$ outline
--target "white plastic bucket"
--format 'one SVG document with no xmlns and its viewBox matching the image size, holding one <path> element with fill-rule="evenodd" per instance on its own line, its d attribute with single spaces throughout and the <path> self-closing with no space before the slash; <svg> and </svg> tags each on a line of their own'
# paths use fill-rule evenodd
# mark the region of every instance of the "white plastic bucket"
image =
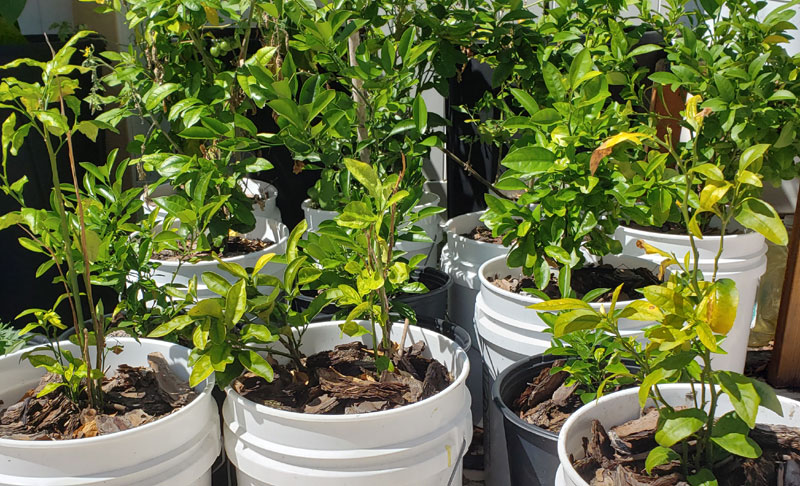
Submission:
<svg viewBox="0 0 800 486">
<path fill-rule="evenodd" d="M 441 232 L 438 215 L 433 215 L 416 222 L 416 225 L 423 229 L 434 243 L 424 242 L 396 241 L 395 245 L 396 249 L 406 252 L 405 257 L 409 259 L 420 254 L 427 256 L 420 265 L 425 266 L 437 266 L 438 254 L 435 247 L 441 240 Z M 308 231 L 312 232 L 317 230 L 322 222 L 334 219 L 338 215 L 338 211 L 325 210 L 314 208 L 314 204 L 310 199 L 306 199 L 301 205 L 308 225 Z M 427 192 L 423 192 L 419 203 L 413 210 L 418 211 L 425 208 L 437 206 L 440 200 L 438 194 Z"/>
<path fill-rule="evenodd" d="M 487 277 L 514 275 L 521 275 L 520 269 L 509 269 L 503 256 L 490 260 L 480 267 L 479 274 L 481 285 L 475 308 L 475 326 L 484 364 L 489 372 L 491 380 L 513 363 L 522 359 L 540 354 L 549 348 L 552 335 L 546 332 L 547 326 L 540 318 L 537 311 L 527 307 L 543 300 L 529 295 L 517 294 L 501 289 L 489 281 Z M 655 264 L 647 260 L 623 255 L 618 257 L 610 255 L 603 258 L 604 263 L 618 266 L 658 268 Z M 624 335 L 642 335 L 642 329 L 651 323 L 622 319 L 619 323 Z M 632 301 L 622 301 L 617 303 L 617 308 L 623 308 Z M 592 307 L 599 309 L 601 304 L 591 303 Z"/>
<path fill-rule="evenodd" d="M 766 269 L 766 254 L 767 246 L 763 236 L 753 231 L 741 234 L 726 235 L 723 241 L 723 251 L 718 267 L 717 278 L 731 278 L 735 283 L 740 296 L 734 325 L 721 346 L 729 354 L 713 356 L 712 362 L 715 369 L 742 372 L 744 368 L 748 338 L 754 317 L 754 310 L 759 282 Z M 655 262 L 663 261 L 663 257 L 656 255 L 646 255 L 644 251 L 636 246 L 636 241 L 643 240 L 657 248 L 674 254 L 681 260 L 691 248 L 688 236 L 657 233 L 619 226 L 614 237 L 623 244 L 623 254 L 640 257 Z M 699 268 L 707 279 L 712 278 L 714 267 L 714 258 L 719 250 L 720 236 L 706 236 L 702 240 L 696 239 L 695 243 L 700 255 Z"/>
<path fill-rule="evenodd" d="M 277 201 L 278 191 L 276 187 L 266 182 L 249 178 L 242 178 L 238 183 L 248 197 L 260 196 L 261 200 L 253 203 L 253 213 L 256 218 L 263 218 L 281 221 L 281 214 L 276 204 Z M 142 207 L 144 214 L 149 215 L 153 210 L 158 209 L 158 221 L 163 220 L 167 215 L 165 211 L 152 202 L 148 202 L 144 194 L 141 197 L 144 203 Z M 167 196 L 174 194 L 174 189 L 166 183 L 153 189 L 148 195 L 149 198 L 153 198 Z"/>
<path fill-rule="evenodd" d="M 276 187 L 266 182 L 249 178 L 243 178 L 239 182 L 246 195 L 251 198 L 258 196 L 260 198 L 252 204 L 255 218 L 269 219 L 281 222 L 281 213 L 277 206 L 277 201 L 278 191 Z"/>
<path fill-rule="evenodd" d="M 599 420 L 606 430 L 641 416 L 638 400 L 638 388 L 632 388 L 604 396 L 587 404 L 570 416 L 562 429 L 558 439 L 558 453 L 561 464 L 556 477 L 556 486 L 589 486 L 572 467 L 570 456 L 579 459 L 584 457 L 582 438 L 590 436 L 592 420 Z M 783 409 L 783 418 L 766 408 L 760 408 L 756 419 L 757 423 L 768 425 L 781 425 L 796 427 L 800 417 L 800 402 L 781 396 L 778 397 Z M 665 400 L 674 407 L 679 406 L 695 407 L 690 395 L 691 389 L 688 384 L 666 384 L 658 387 Z M 722 396 L 716 411 L 717 418 L 733 409 L 727 396 Z"/>
<path fill-rule="evenodd" d="M 478 270 L 483 263 L 496 257 L 506 255 L 509 249 L 498 244 L 473 240 L 460 235 L 467 233 L 480 224 L 480 218 L 484 211 L 479 211 L 458 216 L 449 220 L 442 225 L 447 242 L 442 250 L 440 263 L 442 271 L 449 274 L 454 283 L 448 291 L 448 315 L 450 320 L 469 332 L 474 347 L 468 353 L 471 365 L 468 387 L 473 398 L 472 405 L 473 419 L 476 425 L 482 424 L 483 412 L 483 387 L 481 377 L 482 370 L 481 355 L 474 326 L 475 304 L 480 286 Z"/>
<path fill-rule="evenodd" d="M 471 440 L 472 427 L 466 383 L 469 365 L 465 352 L 449 339 L 435 332 L 411 326 L 405 345 L 421 340 L 426 342 L 427 355 L 440 360 L 451 372 L 455 380 L 447 389 L 423 401 L 396 409 L 365 414 L 343 415 L 311 415 L 285 411 L 257 404 L 244 398 L 229 387 L 223 409 L 226 454 L 237 469 L 238 486 L 373 486 L 377 484 L 390 486 L 458 486 L 462 484 L 462 459 Z M 353 338 L 342 335 L 337 322 L 310 324 L 304 335 L 302 350 L 306 355 L 359 339 L 371 347 L 372 336 Z M 398 341 L 402 332 L 402 326 L 394 325 L 391 338 Z"/>
<path fill-rule="evenodd" d="M 223 277 L 231 283 L 235 283 L 238 278 L 219 268 L 217 260 L 205 260 L 193 263 L 174 261 L 164 261 L 158 260 L 159 266 L 153 274 L 153 279 L 159 286 L 171 283 L 187 286 L 192 277 L 197 276 L 197 296 L 201 299 L 218 296 L 207 288 L 201 277 L 203 272 L 214 272 Z M 265 254 L 270 253 L 280 254 L 284 253 L 289 230 L 282 223 L 272 220 L 257 218 L 256 230 L 244 235 L 248 238 L 260 238 L 267 239 L 276 243 L 260 251 L 223 259 L 227 262 L 237 263 L 246 269 L 254 267 L 259 258 Z M 281 276 L 286 265 L 270 262 L 264 268 L 261 273 L 277 276 Z"/>
<path fill-rule="evenodd" d="M 29 486 L 63 486 L 86 485 L 122 486 L 211 486 L 211 468 L 221 449 L 219 418 L 217 406 L 211 395 L 214 382 L 212 377 L 196 387 L 199 396 L 185 407 L 154 422 L 121 432 L 90 438 L 56 441 L 31 441 L 0 439 L 0 485 Z M 187 363 L 190 350 L 178 345 L 154 339 L 108 338 L 109 345 L 120 344 L 124 349 L 121 354 L 108 353 L 106 360 L 109 375 L 114 373 L 118 365 L 147 366 L 147 354 L 160 351 L 178 377 L 187 380 L 190 372 Z M 28 361 L 19 361 L 24 350 L 0 358 L 0 398 L 6 406 L 14 404 L 30 389 L 36 386 L 44 371 L 31 366 Z M 76 346 L 67 341 L 58 344 L 78 356 L 80 350 Z M 94 348 L 89 349 L 94 360 Z"/>
<path fill-rule="evenodd" d="M 489 406 L 488 402 L 494 382 L 498 375 L 517 361 L 544 353 L 550 346 L 552 334 L 545 331 L 549 328 L 535 310 L 527 307 L 543 301 L 530 295 L 517 294 L 499 288 L 489 281 L 487 277 L 521 276 L 521 269 L 509 269 L 504 256 L 499 256 L 487 262 L 480 267 L 478 274 L 481 284 L 475 305 L 475 328 L 483 362 L 483 381 L 485 434 L 487 483 L 496 486 L 511 486 L 509 470 L 503 417 L 499 408 Z M 623 256 L 605 256 L 604 263 L 620 266 L 657 268 L 656 264 L 639 258 Z M 624 319 L 619 321 L 624 335 L 641 336 L 644 328 L 652 323 Z M 632 301 L 622 301 L 617 303 L 618 309 L 626 306 Z M 590 304 L 595 308 L 599 308 L 600 304 Z"/>
</svg>

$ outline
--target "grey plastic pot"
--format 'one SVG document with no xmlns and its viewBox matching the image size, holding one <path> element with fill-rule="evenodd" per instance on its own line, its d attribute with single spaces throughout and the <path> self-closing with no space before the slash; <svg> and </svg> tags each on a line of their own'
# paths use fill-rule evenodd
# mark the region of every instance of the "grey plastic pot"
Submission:
<svg viewBox="0 0 800 486">
<path fill-rule="evenodd" d="M 504 370 L 491 385 L 488 423 L 485 430 L 487 473 L 487 484 L 494 486 L 548 486 L 553 485 L 560 463 L 557 450 L 558 434 L 525 422 L 509 405 L 517 398 L 534 378 L 544 369 L 549 367 L 562 356 L 540 354 L 516 362 Z M 625 365 L 631 370 L 638 370 L 638 366 L 626 360 Z"/>
<path fill-rule="evenodd" d="M 553 484 L 560 463 L 557 452 L 558 435 L 523 421 L 509 406 L 522 392 L 531 380 L 544 369 L 552 365 L 559 357 L 550 355 L 539 355 L 516 362 L 501 373 L 491 386 L 489 419 L 485 425 L 485 442 L 486 465 L 489 474 L 497 485 L 549 486 Z"/>
</svg>

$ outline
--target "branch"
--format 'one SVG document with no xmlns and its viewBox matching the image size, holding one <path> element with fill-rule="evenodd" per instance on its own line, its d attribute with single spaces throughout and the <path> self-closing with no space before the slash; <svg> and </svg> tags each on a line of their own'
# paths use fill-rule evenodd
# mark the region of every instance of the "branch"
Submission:
<svg viewBox="0 0 800 486">
<path fill-rule="evenodd" d="M 504 194 L 498 189 L 488 180 L 475 171 L 472 167 L 470 163 L 464 161 L 452 152 L 442 147 L 439 149 L 451 159 L 458 163 L 469 175 L 477 180 L 491 190 L 500 197 L 514 202 L 514 199 Z"/>
</svg>

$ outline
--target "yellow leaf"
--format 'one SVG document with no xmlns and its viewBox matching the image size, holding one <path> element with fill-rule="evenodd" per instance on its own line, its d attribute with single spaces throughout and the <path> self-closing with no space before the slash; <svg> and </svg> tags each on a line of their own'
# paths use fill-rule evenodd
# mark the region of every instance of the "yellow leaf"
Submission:
<svg viewBox="0 0 800 486">
<path fill-rule="evenodd" d="M 206 14 L 207 19 L 210 24 L 214 25 L 219 25 L 219 18 L 217 10 L 208 6 L 204 6 L 203 8 Z"/>
<path fill-rule="evenodd" d="M 734 282 L 729 279 L 721 279 L 713 284 L 710 290 L 705 296 L 698 306 L 697 311 L 697 318 L 702 321 L 708 323 L 712 331 L 718 334 L 726 335 L 732 327 L 736 317 L 736 313 L 739 299 L 738 291 Z"/>
<path fill-rule="evenodd" d="M 623 132 L 606 139 L 592 154 L 590 161 L 590 171 L 593 176 L 601 160 L 610 154 L 614 146 L 626 141 L 630 141 L 640 146 L 642 139 L 650 138 L 645 134 L 630 132 Z"/>
<path fill-rule="evenodd" d="M 732 186 L 732 184 L 728 182 L 720 183 L 713 183 L 709 182 L 702 190 L 699 199 L 699 205 L 701 210 L 708 211 L 712 211 L 714 205 L 721 200 Z"/>
</svg>

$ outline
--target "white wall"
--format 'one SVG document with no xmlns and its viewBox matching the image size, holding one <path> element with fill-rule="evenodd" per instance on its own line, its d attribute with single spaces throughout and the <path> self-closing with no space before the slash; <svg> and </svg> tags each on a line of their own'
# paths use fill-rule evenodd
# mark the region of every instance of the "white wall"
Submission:
<svg viewBox="0 0 800 486">
<path fill-rule="evenodd" d="M 74 23 L 73 10 L 73 4 L 78 0 L 27 0 L 26 6 L 18 20 L 22 34 L 27 35 L 35 35 L 45 33 L 54 33 L 58 31 L 50 28 L 51 24 L 65 22 Z"/>
</svg>

